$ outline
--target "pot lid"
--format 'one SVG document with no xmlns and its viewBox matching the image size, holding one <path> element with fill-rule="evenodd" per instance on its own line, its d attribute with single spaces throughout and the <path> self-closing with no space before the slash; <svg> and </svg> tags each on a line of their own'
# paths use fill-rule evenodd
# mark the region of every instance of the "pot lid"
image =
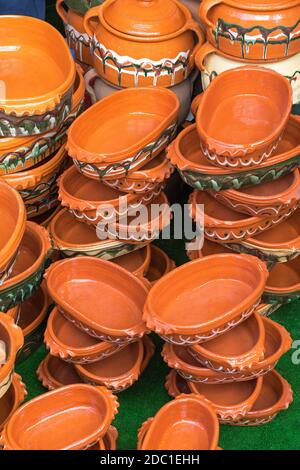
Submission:
<svg viewBox="0 0 300 470">
<path fill-rule="evenodd" d="M 185 24 L 188 18 L 185 9 L 179 5 L 176 1 L 172 0 L 113 0 L 104 4 L 103 9 L 103 16 L 106 22 L 113 28 L 123 33 L 135 36 L 158 36 L 171 34 L 181 29 Z"/>
</svg>

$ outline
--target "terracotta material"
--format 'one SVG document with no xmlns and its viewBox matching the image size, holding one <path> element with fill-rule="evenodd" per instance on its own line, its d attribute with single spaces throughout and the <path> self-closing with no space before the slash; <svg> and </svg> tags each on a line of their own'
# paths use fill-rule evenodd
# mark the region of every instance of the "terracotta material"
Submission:
<svg viewBox="0 0 300 470">
<path fill-rule="evenodd" d="M 248 214 L 252 216 L 277 216 L 285 212 L 290 212 L 292 208 L 296 209 L 300 198 L 300 174 L 298 168 L 292 173 L 288 174 L 275 181 L 263 183 L 252 187 L 240 190 L 228 190 L 220 192 L 215 192 L 211 191 L 210 194 L 220 202 L 226 205 L 234 210 L 243 214 Z"/>
<path fill-rule="evenodd" d="M 111 260 L 116 264 L 126 269 L 134 274 L 139 277 L 142 277 L 147 274 L 152 256 L 152 249 L 149 243 L 147 246 L 141 249 L 125 255 L 116 258 Z"/>
<path fill-rule="evenodd" d="M 138 450 L 216 450 L 218 445 L 219 433 L 219 426 L 215 411 L 211 405 L 201 397 L 194 395 L 185 395 L 183 394 L 161 408 L 155 416 L 144 423 L 139 431 L 138 438 Z M 184 421 L 181 419 L 184 415 Z"/>
<path fill-rule="evenodd" d="M 272 0 L 267 2 L 249 1 L 240 2 L 236 0 L 205 0 L 201 2 L 199 12 L 201 21 L 206 24 L 208 40 L 223 52 L 235 57 L 256 60 L 266 60 L 275 59 L 279 60 L 287 56 L 291 56 L 300 51 L 300 25 L 298 19 L 300 15 L 300 6 L 297 0 L 288 1 Z"/>
<path fill-rule="evenodd" d="M 282 138 L 275 153 L 267 160 L 258 166 L 242 169 L 219 168 L 211 164 L 206 158 L 201 150 L 199 137 L 195 125 L 191 125 L 181 132 L 168 148 L 167 156 L 177 168 L 185 182 L 196 189 L 205 190 L 211 189 L 217 191 L 231 189 L 238 189 L 251 186 L 265 182 L 275 180 L 294 170 L 299 166 L 300 160 L 300 120 L 299 116 L 291 116 Z"/>
<path fill-rule="evenodd" d="M 86 450 L 93 451 L 100 451 L 98 450 L 105 451 L 115 451 L 116 449 L 116 442 L 118 438 L 118 433 L 117 429 L 113 426 L 110 426 L 108 432 L 103 437 L 96 445 L 91 447 Z"/>
<path fill-rule="evenodd" d="M 0 399 L 6 393 L 9 388 L 12 381 L 13 376 L 14 372 L 14 366 L 17 353 L 23 345 L 24 341 L 22 330 L 17 326 L 14 323 L 13 319 L 9 316 L 0 312 L 0 338 L 3 342 L 5 346 L 5 354 L 4 363 L 0 365 Z"/>
<path fill-rule="evenodd" d="M 171 370 L 167 376 L 166 378 L 165 387 L 168 393 L 172 398 L 176 398 L 179 395 L 184 393 L 185 394 L 189 394 L 190 392 L 189 388 L 185 379 L 179 375 L 176 371 L 177 370 Z"/>
<path fill-rule="evenodd" d="M 292 105 L 292 90 L 288 81 L 278 73 L 261 67 L 247 66 L 227 71 L 218 76 L 204 93 L 199 105 L 196 118 L 197 130 L 199 134 L 203 152 L 207 159 L 217 166 L 233 168 L 243 168 L 258 165 L 269 158 L 276 149 L 280 139 L 289 119 Z"/>
<path fill-rule="evenodd" d="M 53 218 L 61 211 L 61 207 L 59 203 L 58 203 L 56 207 L 52 208 L 49 210 L 40 215 L 32 217 L 31 221 L 46 228 L 47 229 L 49 229 L 49 225 Z"/>
<path fill-rule="evenodd" d="M 244 255 L 236 255 L 226 254 L 213 256 L 191 262 L 171 272 L 158 282 L 150 291 L 144 310 L 144 318 L 147 323 L 148 328 L 158 333 L 167 341 L 185 345 L 208 341 L 228 331 L 247 319 L 259 303 L 268 275 L 265 264 L 255 258 Z M 189 306 L 188 314 L 183 307 L 187 302 Z M 203 312 L 200 319 L 197 312 Z M 173 290 L 176 284 L 176 296 Z"/>
<path fill-rule="evenodd" d="M 2 398 L 0 398 L 0 431 L 1 431 L 11 416 L 24 400 L 27 394 L 25 386 L 22 381 L 21 375 L 13 374 L 12 382 L 10 386 Z"/>
<path fill-rule="evenodd" d="M 45 229 L 32 222 L 27 222 L 24 236 L 22 240 L 17 258 L 11 272 L 9 279 L 4 282 L 1 287 L 0 310 L 5 312 L 19 303 L 23 302 L 37 290 L 41 283 L 44 271 L 48 264 L 51 251 L 51 246 L 49 234 Z"/>
<path fill-rule="evenodd" d="M 229 424 L 237 422 L 250 411 L 261 393 L 263 381 L 263 377 L 261 377 L 249 381 L 210 385 L 192 382 L 188 382 L 188 385 L 192 393 L 198 394 L 207 399 L 215 409 L 219 419 L 222 423 Z"/>
<path fill-rule="evenodd" d="M 176 267 L 175 262 L 169 258 L 167 254 L 162 250 L 156 246 L 152 244 L 151 247 L 151 260 L 149 268 L 146 275 L 147 278 L 153 285 Z"/>
<path fill-rule="evenodd" d="M 55 248 L 65 257 L 88 256 L 92 256 L 107 260 L 111 260 L 119 256 L 125 255 L 143 247 L 142 242 L 140 245 L 118 241 L 106 240 L 100 240 L 97 235 L 95 227 L 82 223 L 72 216 L 67 209 L 62 209 L 54 217 L 50 224 L 49 229 Z"/>
<path fill-rule="evenodd" d="M 283 306 L 279 304 L 278 305 L 266 304 L 260 304 L 260 305 L 257 309 L 258 313 L 263 317 L 267 318 L 269 317 L 280 308 Z"/>
<path fill-rule="evenodd" d="M 109 187 L 103 183 L 87 178 L 76 170 L 76 166 L 74 165 L 63 173 L 59 180 L 59 196 L 62 206 L 67 207 L 72 214 L 79 220 L 88 224 L 97 226 L 104 219 L 108 221 L 115 218 L 121 218 L 133 210 L 137 210 L 141 205 L 150 203 L 154 197 L 160 193 L 161 187 L 154 191 L 144 195 L 123 193 L 115 189 Z"/>
<path fill-rule="evenodd" d="M 1 236 L 0 239 L 0 287 L 10 274 L 13 265 L 25 230 L 26 214 L 24 204 L 20 196 L 17 192 L 4 182 L 0 180 L 0 199 L 1 203 L 0 210 L 1 214 L 0 231 Z"/>
<path fill-rule="evenodd" d="M 43 284 L 36 293 L 20 305 L 20 309 L 17 321 L 18 326 L 22 329 L 24 337 L 24 345 L 17 355 L 17 364 L 28 358 L 34 351 L 40 347 L 43 341 L 43 334 L 46 327 L 46 320 L 48 312 L 50 300 L 48 296 L 45 284 Z"/>
<path fill-rule="evenodd" d="M 86 14 L 84 20 L 84 28 L 90 37 L 95 69 L 99 76 L 110 82 L 124 87 L 151 86 L 160 86 L 169 87 L 181 82 L 190 74 L 194 67 L 194 56 L 197 49 L 204 41 L 204 35 L 198 24 L 193 20 L 190 12 L 182 3 L 176 0 L 153 0 L 145 2 L 138 0 L 126 0 L 126 2 L 118 0 L 108 0 L 101 6 L 90 9 Z"/>
<path fill-rule="evenodd" d="M 203 215 L 203 209 L 201 205 L 204 205 L 204 232 L 207 239 L 220 243 L 232 243 L 239 242 L 261 233 L 279 224 L 290 216 L 295 211 L 295 207 L 291 207 L 289 211 L 278 215 L 251 216 L 242 214 L 222 204 L 208 193 L 195 190 L 191 195 L 189 200 L 190 204 L 191 217 L 199 223 Z"/>
<path fill-rule="evenodd" d="M 124 269 L 109 262 L 89 257 L 79 258 L 61 261 L 51 265 L 46 274 L 48 291 L 62 313 L 77 326 L 88 334 L 101 340 L 119 344 L 134 340 L 143 336 L 147 330 L 142 318 L 142 311 L 148 291 L 144 283 L 135 276 Z M 98 301 L 101 296 L 101 305 Z M 109 310 L 110 316 L 106 315 Z"/>
<path fill-rule="evenodd" d="M 78 328 L 71 322 L 65 319 L 65 317 L 59 312 L 57 308 L 54 308 L 49 317 L 47 327 L 45 333 L 45 342 L 47 347 L 50 351 L 50 354 L 60 358 L 67 362 L 70 362 L 74 364 L 86 364 L 100 361 L 114 354 L 124 348 L 124 344 L 114 344 L 101 341 L 91 336 Z"/>
<path fill-rule="evenodd" d="M 267 303 L 284 304 L 300 299 L 300 258 L 296 256 L 296 258 L 285 263 L 278 263 L 271 269 L 269 278 L 265 290 L 264 299 Z"/>
<path fill-rule="evenodd" d="M 40 364 L 37 370 L 37 376 L 42 385 L 50 391 L 69 385 L 82 383 L 82 380 L 77 373 L 75 368 L 72 363 L 68 363 L 61 359 L 50 354 L 48 354 L 44 360 Z"/>
<path fill-rule="evenodd" d="M 95 174 L 104 179 L 113 179 L 126 176 L 130 172 L 136 171 L 161 152 L 165 148 L 175 135 L 179 103 L 178 99 L 174 93 L 164 88 L 157 87 L 155 88 L 142 88 L 123 90 L 105 98 L 84 112 L 72 125 L 68 134 L 68 142 L 67 147 L 69 155 L 74 159 L 75 163 L 83 174 L 88 175 Z"/>
<path fill-rule="evenodd" d="M 41 134 L 60 125 L 69 113 L 71 108 L 72 91 L 76 73 L 75 66 L 69 49 L 63 38 L 54 27 L 47 23 L 31 17 L 7 16 L 2 15 L 0 27 L 2 32 L 0 47 L 6 50 L 5 59 L 3 59 L 1 76 L 6 85 L 5 99 L 0 100 L 0 136 L 21 136 Z M 17 79 L 21 76 L 22 80 Z"/>
<path fill-rule="evenodd" d="M 12 416 L 6 425 L 0 439 L 5 450 L 83 450 L 94 444 L 106 434 L 113 419 L 117 412 L 118 404 L 117 400 L 105 387 L 92 387 L 88 385 L 80 384 L 65 387 L 49 392 L 34 399 L 19 408 Z"/>
<path fill-rule="evenodd" d="M 17 305 L 17 306 L 7 311 L 6 314 L 11 317 L 14 321 L 15 324 L 17 324 L 20 313 L 20 305 Z"/>
</svg>

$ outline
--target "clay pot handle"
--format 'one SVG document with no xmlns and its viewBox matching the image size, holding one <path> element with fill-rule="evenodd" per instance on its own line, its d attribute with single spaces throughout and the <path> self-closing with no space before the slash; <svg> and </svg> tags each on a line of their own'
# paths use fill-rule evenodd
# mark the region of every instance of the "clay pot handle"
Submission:
<svg viewBox="0 0 300 470">
<path fill-rule="evenodd" d="M 91 19 L 97 20 L 99 24 L 99 6 L 95 6 L 95 7 L 89 9 L 85 15 L 83 21 L 83 23 L 84 29 L 90 38 L 92 40 L 95 34 L 95 30 L 92 25 Z"/>
<path fill-rule="evenodd" d="M 67 12 L 67 11 L 63 5 L 64 4 L 64 0 L 57 0 L 56 3 L 56 10 L 58 14 L 64 23 L 68 23 Z"/>
<path fill-rule="evenodd" d="M 96 387 L 106 399 L 109 403 L 109 405 L 111 409 L 111 420 L 112 422 L 117 413 L 118 412 L 119 404 L 117 397 L 113 394 L 110 390 L 103 386 L 96 386 Z"/>
<path fill-rule="evenodd" d="M 185 25 L 185 29 L 186 31 L 190 30 L 194 32 L 196 35 L 198 39 L 198 44 L 196 44 L 193 50 L 190 55 L 189 60 L 189 66 L 191 70 L 194 66 L 195 62 L 195 57 L 199 49 L 205 41 L 205 36 L 203 31 L 196 21 L 192 19 L 187 20 L 187 21 Z"/>
<path fill-rule="evenodd" d="M 192 102 L 191 107 L 191 111 L 194 116 L 195 117 L 196 117 L 199 106 L 203 97 L 204 93 L 200 93 L 200 94 L 196 96 Z"/>
<path fill-rule="evenodd" d="M 152 423 L 154 418 L 152 416 L 151 418 L 147 418 L 149 419 L 143 423 L 138 432 L 138 449 L 141 450 L 147 433 Z"/>
<path fill-rule="evenodd" d="M 205 71 L 205 68 L 204 61 L 207 56 L 213 53 L 215 53 L 216 50 L 215 47 L 208 42 L 207 42 L 199 48 L 197 52 L 195 57 L 195 61 L 197 68 L 201 71 Z"/>
<path fill-rule="evenodd" d="M 199 9 L 199 15 L 200 19 L 204 24 L 214 30 L 215 26 L 209 19 L 208 16 L 209 12 L 213 7 L 222 3 L 223 3 L 223 0 L 205 0 L 201 2 Z"/>
<path fill-rule="evenodd" d="M 97 102 L 97 98 L 93 88 L 90 84 L 90 83 L 93 79 L 98 78 L 98 75 L 95 69 L 91 68 L 84 76 L 84 77 L 86 89 L 89 94 L 91 98 L 92 104 L 94 104 Z"/>
</svg>

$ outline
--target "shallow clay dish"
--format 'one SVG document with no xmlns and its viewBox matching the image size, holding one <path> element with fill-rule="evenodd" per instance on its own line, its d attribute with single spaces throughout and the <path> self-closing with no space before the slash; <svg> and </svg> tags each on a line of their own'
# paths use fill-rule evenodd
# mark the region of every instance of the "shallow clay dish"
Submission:
<svg viewBox="0 0 300 470">
<path fill-rule="evenodd" d="M 252 408 L 262 390 L 263 376 L 252 380 L 241 382 L 224 383 L 212 385 L 192 382 L 188 382 L 188 385 L 192 393 L 198 394 L 207 399 L 211 404 L 215 410 L 221 423 L 227 424 L 231 424 L 234 422 L 238 422 L 240 418 L 245 416 Z"/>
<path fill-rule="evenodd" d="M 178 395 L 183 394 L 189 394 L 190 390 L 185 379 L 179 375 L 176 371 L 177 370 L 171 370 L 167 376 L 166 378 L 165 387 L 168 393 L 172 398 L 176 398 Z"/>
<path fill-rule="evenodd" d="M 74 259 L 65 260 L 52 264 L 46 274 L 47 285 L 49 294 L 63 314 L 78 327 L 90 335 L 104 341 L 115 343 L 125 343 L 142 337 L 146 331 L 146 327 L 142 319 L 142 311 L 147 296 L 148 290 L 144 283 L 135 276 L 124 269 L 109 262 L 90 257 L 82 257 Z M 101 297 L 101 304 L 98 303 Z"/>
<path fill-rule="evenodd" d="M 24 204 L 18 192 L 2 181 L 0 181 L 0 199 L 1 203 L 0 210 L 1 214 L 0 233 L 0 287 L 10 274 L 15 261 L 22 238 L 25 230 L 26 214 Z"/>
<path fill-rule="evenodd" d="M 5 450 L 83 450 L 94 444 L 106 434 L 113 419 L 117 412 L 118 404 L 117 400 L 105 387 L 93 387 L 82 384 L 77 384 L 61 388 L 42 395 L 28 402 L 17 410 L 12 416 L 6 425 L 0 439 L 1 444 Z"/>
<path fill-rule="evenodd" d="M 4 395 L 0 399 L 0 431 L 1 431 L 10 417 L 21 404 L 24 400 L 27 394 L 25 386 L 22 382 L 22 378 L 14 372 L 13 376 L 12 381 L 10 386 Z"/>
<path fill-rule="evenodd" d="M 266 68 L 247 66 L 227 71 L 221 74 L 214 80 L 209 88 L 204 92 L 197 111 L 196 122 L 203 152 L 206 158 L 217 166 L 233 168 L 243 168 L 258 165 L 269 158 L 276 149 L 288 121 L 292 106 L 292 90 L 288 81 L 281 75 Z"/>
<path fill-rule="evenodd" d="M 6 314 L 0 313 L 0 338 L 3 342 L 5 346 L 5 361 L 0 367 L 0 399 L 6 393 L 10 386 L 13 377 L 14 371 L 14 367 L 17 353 L 23 345 L 24 341 L 22 330 L 17 326 L 15 324 L 12 318 Z"/>
<path fill-rule="evenodd" d="M 19 252 L 9 278 L 2 284 L 0 292 L 0 310 L 5 312 L 20 303 L 24 301 L 34 293 L 40 286 L 45 268 L 48 266 L 51 249 L 50 237 L 46 229 L 32 222 L 26 222 L 26 229 L 20 247 Z"/>
<path fill-rule="evenodd" d="M 146 277 L 153 285 L 160 279 L 174 269 L 176 266 L 174 261 L 170 259 L 166 253 L 155 245 L 151 244 L 151 260 L 149 268 L 147 272 Z"/>
<path fill-rule="evenodd" d="M 182 394 L 172 401 L 163 406 L 154 417 L 147 420 L 140 429 L 138 435 L 138 450 L 216 450 L 218 445 L 219 433 L 219 425 L 216 414 L 212 406 L 205 400 L 201 397 L 192 394 L 188 395 Z"/>
<path fill-rule="evenodd" d="M 263 298 L 265 302 L 273 304 L 285 304 L 300 299 L 300 258 L 296 256 L 296 258 L 285 263 L 278 263 L 271 269 L 269 279 L 268 279 Z"/>
<path fill-rule="evenodd" d="M 108 343 L 94 338 L 75 326 L 72 322 L 68 321 L 58 310 L 57 308 L 54 308 L 49 317 L 45 334 L 45 342 L 47 347 L 50 351 L 50 354 L 60 358 L 67 362 L 82 364 L 86 364 L 100 361 L 114 354 L 124 347 L 124 345 Z"/>
<path fill-rule="evenodd" d="M 2 32 L 0 45 L 1 49 L 6 51 L 2 61 L 1 76 L 6 85 L 5 99 L 0 99 L 0 136 L 24 136 L 40 134 L 59 126 L 67 116 L 71 109 L 72 91 L 76 73 L 75 65 L 67 45 L 63 38 L 56 29 L 47 23 L 31 17 L 17 16 L 2 16 L 0 22 L 0 27 Z M 22 80 L 17 79 L 21 76 Z"/>
<path fill-rule="evenodd" d="M 183 130 L 168 148 L 167 156 L 177 168 L 185 182 L 196 189 L 203 190 L 211 189 L 217 191 L 232 189 L 238 190 L 243 187 L 247 187 L 278 179 L 282 176 L 295 170 L 300 165 L 300 120 L 298 116 L 291 115 L 287 126 L 283 134 L 282 139 L 273 155 L 259 165 L 243 169 L 218 168 L 208 161 L 201 150 L 199 137 L 196 129 L 196 125 L 192 125 Z"/>
<path fill-rule="evenodd" d="M 169 342 L 185 345 L 208 341 L 230 330 L 250 316 L 259 303 L 268 275 L 265 264 L 253 257 L 244 255 L 237 256 L 229 254 L 212 256 L 191 262 L 174 270 L 159 281 L 150 291 L 144 310 L 144 319 L 147 324 L 148 328 L 156 332 Z M 189 305 L 189 313 L 184 310 L 183 305 Z M 174 285 L 176 285 L 176 295 L 174 295 Z M 203 312 L 200 319 L 198 312 Z"/>
<path fill-rule="evenodd" d="M 40 364 L 37 370 L 37 376 L 42 385 L 50 391 L 66 386 L 74 384 L 78 384 L 83 382 L 77 373 L 75 367 L 70 363 L 66 362 L 63 360 L 50 354 L 48 354 L 44 360 Z"/>
<path fill-rule="evenodd" d="M 151 259 L 152 259 L 152 248 L 150 244 L 145 247 L 140 249 L 133 252 L 116 258 L 111 260 L 116 264 L 126 269 L 134 274 L 139 277 L 143 277 L 148 273 Z"/>
<path fill-rule="evenodd" d="M 199 222 L 199 217 L 203 215 L 203 209 L 201 205 L 204 205 L 204 229 L 205 237 L 212 241 L 220 243 L 229 243 L 240 242 L 246 239 L 261 233 L 280 223 L 292 215 L 296 208 L 292 207 L 286 212 L 276 215 L 252 216 L 240 213 L 226 206 L 217 200 L 207 192 L 195 190 L 191 195 L 189 200 L 190 204 L 190 214 L 194 220 Z"/>
<path fill-rule="evenodd" d="M 94 105 L 77 118 L 69 130 L 67 147 L 69 155 L 73 158 L 80 171 L 87 176 L 95 174 L 104 179 L 113 179 L 126 176 L 130 172 L 136 171 L 161 152 L 170 142 L 175 134 L 179 103 L 178 99 L 174 93 L 165 88 L 140 88 L 123 90 L 105 98 Z"/>
</svg>

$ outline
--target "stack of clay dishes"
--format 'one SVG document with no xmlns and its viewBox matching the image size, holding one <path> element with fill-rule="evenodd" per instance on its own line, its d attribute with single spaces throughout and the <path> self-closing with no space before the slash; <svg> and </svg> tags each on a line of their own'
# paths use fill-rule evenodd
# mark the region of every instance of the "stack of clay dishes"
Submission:
<svg viewBox="0 0 300 470">
<path fill-rule="evenodd" d="M 24 404 L 13 413 L 7 421 L 1 434 L 0 443 L 4 450 L 87 450 L 98 444 L 100 448 L 104 447 L 102 440 L 110 430 L 110 426 L 118 410 L 118 401 L 105 387 L 95 387 L 84 384 L 75 384 L 46 393 Z M 62 415 L 64 418 L 62 424 Z"/>
<path fill-rule="evenodd" d="M 6 423 L 10 417 L 23 402 L 27 394 L 25 385 L 23 384 L 22 379 L 18 374 L 14 373 L 11 383 L 8 389 L 5 393 L 0 399 L 0 432 L 2 431 Z"/>
<path fill-rule="evenodd" d="M 216 413 L 212 405 L 206 399 L 195 394 L 181 394 L 174 400 L 163 406 L 153 418 L 149 418 L 140 428 L 138 434 L 138 450 L 208 450 L 218 450 L 219 432 L 219 425 Z"/>
</svg>

